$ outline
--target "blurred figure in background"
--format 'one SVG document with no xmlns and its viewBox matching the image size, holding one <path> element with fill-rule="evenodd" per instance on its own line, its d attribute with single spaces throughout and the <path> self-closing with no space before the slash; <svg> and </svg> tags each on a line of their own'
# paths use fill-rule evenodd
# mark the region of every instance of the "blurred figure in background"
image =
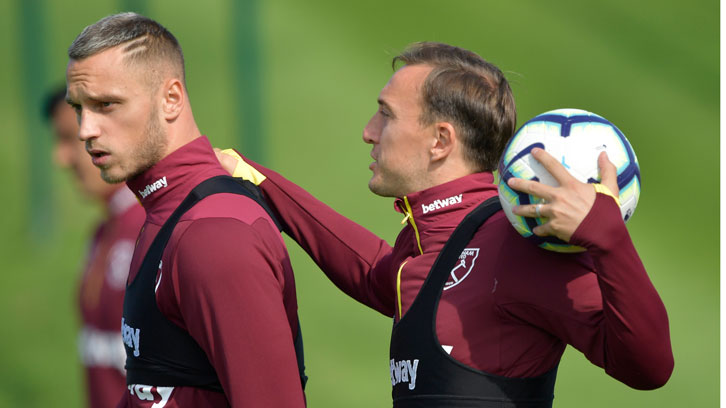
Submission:
<svg viewBox="0 0 726 408">
<path fill-rule="evenodd" d="M 57 165 L 72 172 L 80 190 L 88 198 L 103 206 L 105 211 L 104 218 L 97 226 L 91 240 L 79 286 L 78 299 L 82 325 L 79 335 L 79 353 L 85 370 L 88 405 L 93 408 L 115 407 L 126 387 L 124 364 L 125 356 L 120 329 L 124 291 L 136 239 L 146 214 L 131 191 L 124 184 L 109 184 L 102 180 L 99 170 L 92 163 L 85 149 L 85 144 L 78 139 L 79 128 L 74 110 L 65 101 L 66 91 L 64 87 L 53 91 L 47 98 L 44 113 L 52 127 L 54 138 L 53 156 Z"/>
</svg>

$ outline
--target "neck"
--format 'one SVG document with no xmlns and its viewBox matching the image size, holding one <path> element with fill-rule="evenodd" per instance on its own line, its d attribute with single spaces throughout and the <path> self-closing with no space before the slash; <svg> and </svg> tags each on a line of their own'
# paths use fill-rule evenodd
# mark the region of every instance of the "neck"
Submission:
<svg viewBox="0 0 726 408">
<path fill-rule="evenodd" d="M 441 185 L 477 172 L 463 160 L 454 160 L 451 158 L 438 162 L 431 163 L 428 173 L 425 178 L 426 182 L 422 190 Z"/>
<path fill-rule="evenodd" d="M 181 147 L 200 137 L 201 133 L 196 123 L 189 107 L 184 112 L 171 122 L 167 128 L 167 145 L 162 158 L 167 156 Z"/>
</svg>

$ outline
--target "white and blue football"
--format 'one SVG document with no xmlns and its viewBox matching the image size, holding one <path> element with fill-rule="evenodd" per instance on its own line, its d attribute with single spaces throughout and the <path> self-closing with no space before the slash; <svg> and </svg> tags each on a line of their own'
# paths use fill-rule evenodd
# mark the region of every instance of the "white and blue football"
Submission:
<svg viewBox="0 0 726 408">
<path fill-rule="evenodd" d="M 599 173 L 597 158 L 602 151 L 606 151 L 609 159 L 617 167 L 620 208 L 623 219 L 627 222 L 636 208 L 640 193 L 640 173 L 638 160 L 628 140 L 618 128 L 603 117 L 587 111 L 576 109 L 558 109 L 541 114 L 526 122 L 515 134 L 509 142 L 503 153 L 498 166 L 498 188 L 500 201 L 508 219 L 519 233 L 544 249 L 560 252 L 582 252 L 583 248 L 569 244 L 555 237 L 539 237 L 533 234 L 532 229 L 538 225 L 545 223 L 547 219 L 517 216 L 512 211 L 512 206 L 539 203 L 542 199 L 510 188 L 506 182 L 513 177 L 537 181 L 552 186 L 558 186 L 557 181 L 530 153 L 533 148 L 540 147 L 559 160 L 566 169 L 579 181 L 589 183 L 599 183 L 601 179 Z"/>
</svg>

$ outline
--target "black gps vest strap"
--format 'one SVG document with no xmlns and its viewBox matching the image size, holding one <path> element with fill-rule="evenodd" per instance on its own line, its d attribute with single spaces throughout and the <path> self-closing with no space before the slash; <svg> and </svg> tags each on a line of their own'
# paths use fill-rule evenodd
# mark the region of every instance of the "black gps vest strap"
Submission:
<svg viewBox="0 0 726 408">
<path fill-rule="evenodd" d="M 175 210 L 159 231 L 149 248 L 147 253 L 134 280 L 127 285 L 123 308 L 122 331 L 127 357 L 126 362 L 127 384 L 142 384 L 160 386 L 191 386 L 222 392 L 222 387 L 215 371 L 203 350 L 190 335 L 168 319 L 158 310 L 155 294 L 155 288 L 157 272 L 161 266 L 161 259 L 165 248 L 177 223 L 183 214 L 204 198 L 210 195 L 221 193 L 229 193 L 243 195 L 255 200 L 271 217 L 280 230 L 280 225 L 263 199 L 257 187 L 248 181 L 225 176 L 217 176 L 206 180 L 195 187 Z M 295 349 L 301 382 L 304 390 L 307 379 L 304 372 L 304 358 L 302 336 L 298 320 L 298 333 L 294 341 Z"/>
<path fill-rule="evenodd" d="M 497 196 L 481 204 L 464 218 L 453 233 L 438 256 L 426 280 L 409 310 L 393 328 L 390 348 L 393 406 L 397 408 L 426 407 L 476 408 L 543 408 L 552 406 L 556 368 L 541 376 L 533 378 L 510 378 L 498 376 L 480 371 L 456 361 L 443 350 L 436 334 L 436 312 L 443 288 L 460 255 L 480 227 L 492 215 L 501 209 Z"/>
</svg>

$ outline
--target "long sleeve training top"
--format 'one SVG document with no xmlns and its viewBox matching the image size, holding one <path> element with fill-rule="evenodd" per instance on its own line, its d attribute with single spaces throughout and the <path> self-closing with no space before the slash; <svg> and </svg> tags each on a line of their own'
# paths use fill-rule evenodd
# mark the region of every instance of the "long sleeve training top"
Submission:
<svg viewBox="0 0 726 408">
<path fill-rule="evenodd" d="M 162 314 L 190 334 L 205 352 L 221 383 L 224 393 L 191 387 L 157 387 L 153 384 L 130 384 L 119 406 L 124 407 L 250 407 L 304 407 L 304 398 L 292 339 L 297 331 L 297 304 L 292 270 L 283 240 L 269 216 L 257 203 L 245 196 L 223 193 L 207 197 L 183 215 L 174 230 L 164 252 L 157 278 L 156 302 Z M 180 148 L 128 183 L 145 208 L 147 215 L 131 264 L 129 283 L 133 280 L 150 245 L 162 225 L 189 192 L 202 181 L 214 176 L 227 174 L 219 164 L 207 138 L 200 137 Z"/>
<path fill-rule="evenodd" d="M 618 206 L 611 197 L 598 193 L 594 205 L 570 241 L 588 250 L 580 254 L 563 254 L 543 250 L 517 234 L 501 211 L 491 217 L 467 246 L 467 256 L 454 269 L 444 289 L 436 318 L 436 331 L 441 344 L 456 360 L 482 371 L 508 377 L 534 377 L 547 372 L 558 364 L 566 345 L 570 344 L 613 377 L 636 389 L 653 389 L 665 384 L 673 368 L 667 313 L 640 260 L 621 217 Z M 253 163 L 267 178 L 259 186 L 285 225 L 285 231 L 303 247 L 335 285 L 354 299 L 397 321 L 404 315 L 416 297 L 439 252 L 459 222 L 480 203 L 498 193 L 491 173 L 477 173 L 397 199 L 394 207 L 405 216 L 405 225 L 392 247 L 371 232 L 349 220 L 275 172 Z"/>
</svg>

